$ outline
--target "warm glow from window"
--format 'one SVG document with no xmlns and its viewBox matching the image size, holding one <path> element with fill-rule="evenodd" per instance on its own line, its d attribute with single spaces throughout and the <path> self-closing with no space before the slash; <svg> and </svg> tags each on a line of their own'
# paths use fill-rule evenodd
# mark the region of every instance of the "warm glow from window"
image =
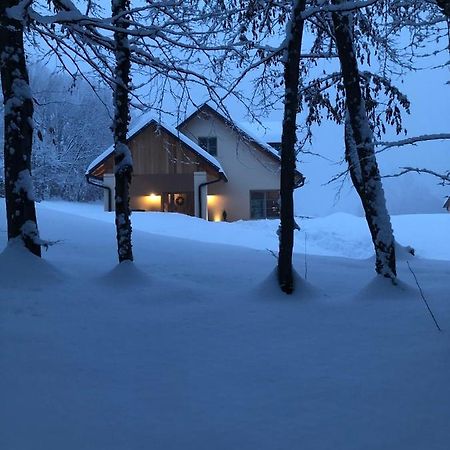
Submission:
<svg viewBox="0 0 450 450">
<path fill-rule="evenodd" d="M 223 222 L 223 198 L 219 195 L 212 194 L 207 196 L 207 200 L 208 212 L 209 220 L 216 222 Z"/>
<path fill-rule="evenodd" d="M 145 197 L 147 201 L 146 202 L 146 206 L 143 208 L 148 209 L 154 211 L 159 211 L 161 207 L 161 195 L 157 195 L 157 194 L 152 193 Z"/>
<path fill-rule="evenodd" d="M 208 205 L 212 205 L 217 202 L 218 198 L 218 196 L 216 195 L 207 195 L 207 203 Z"/>
</svg>

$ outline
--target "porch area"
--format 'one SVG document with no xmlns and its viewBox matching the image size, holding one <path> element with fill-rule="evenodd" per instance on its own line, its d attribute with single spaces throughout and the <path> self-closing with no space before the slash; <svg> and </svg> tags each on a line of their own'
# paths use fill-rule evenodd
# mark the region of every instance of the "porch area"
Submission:
<svg viewBox="0 0 450 450">
<path fill-rule="evenodd" d="M 220 195 L 208 195 L 208 185 L 214 183 L 215 179 L 208 179 L 207 172 L 194 172 L 189 174 L 167 174 L 133 175 L 130 191 L 130 206 L 132 211 L 147 212 L 170 212 L 184 214 L 209 220 L 218 221 L 226 219 L 223 213 L 223 202 Z M 113 174 L 105 174 L 103 178 L 105 211 L 114 211 L 115 180 Z"/>
</svg>

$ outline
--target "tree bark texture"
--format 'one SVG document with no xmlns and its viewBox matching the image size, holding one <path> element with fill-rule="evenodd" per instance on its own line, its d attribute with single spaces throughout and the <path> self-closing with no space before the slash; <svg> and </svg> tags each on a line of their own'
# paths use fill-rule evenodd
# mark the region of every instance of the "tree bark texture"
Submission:
<svg viewBox="0 0 450 450">
<path fill-rule="evenodd" d="M 4 107 L 4 151 L 5 191 L 8 241 L 20 238 L 28 250 L 37 256 L 41 256 L 31 174 L 31 162 L 33 131 L 33 105 L 25 56 L 24 45 L 24 29 L 21 21 L 8 17 L 7 9 L 18 4 L 20 0 L 5 0 L 0 7 L 0 68 Z"/>
<path fill-rule="evenodd" d="M 346 115 L 344 136 L 345 148 L 345 158 L 348 164 L 349 169 L 350 177 L 355 188 L 357 192 L 361 199 L 364 197 L 363 184 L 361 170 L 356 144 L 354 138 L 349 116 L 347 111 Z"/>
<path fill-rule="evenodd" d="M 115 81 L 113 97 L 114 112 L 113 129 L 115 152 L 114 150 L 115 172 L 115 220 L 119 262 L 133 261 L 132 244 L 132 235 L 130 203 L 130 187 L 133 168 L 131 154 L 127 144 L 127 136 L 129 120 L 129 98 L 130 76 L 130 52 L 127 34 L 116 30 L 114 34 L 116 64 L 115 69 Z M 126 12 L 129 8 L 129 0 L 112 0 L 112 12 L 114 17 L 113 24 L 120 28 L 124 29 L 128 27 L 127 23 Z"/>
<path fill-rule="evenodd" d="M 360 85 L 360 78 L 355 49 L 353 43 L 353 33 L 351 19 L 351 13 L 332 13 L 336 44 L 342 72 L 348 115 L 346 130 L 346 157 L 352 160 L 351 169 L 352 180 L 357 182 L 355 186 L 361 199 L 369 229 L 371 234 L 376 256 L 376 272 L 392 279 L 396 278 L 395 244 L 390 218 L 387 208 L 374 148 L 373 132 L 370 126 Z M 340 0 L 335 0 L 334 4 L 339 4 Z M 352 169 L 358 172 L 352 174 Z M 356 161 L 355 152 L 359 160 Z M 352 149 L 356 147 L 356 152 Z"/>
<path fill-rule="evenodd" d="M 299 68 L 304 22 L 301 15 L 305 8 L 305 0 L 294 0 L 291 20 L 286 37 L 288 44 L 285 57 L 284 68 L 284 80 L 285 88 L 283 125 L 282 129 L 281 162 L 280 197 L 281 201 L 278 266 L 278 279 L 281 290 L 289 295 L 294 289 L 292 258 L 294 239 L 294 233 L 296 226 L 294 215 L 294 207 L 293 194 L 295 186 L 295 179 L 296 159 L 295 148 L 297 139 L 296 132 L 296 117 L 298 109 L 298 98 Z"/>
</svg>

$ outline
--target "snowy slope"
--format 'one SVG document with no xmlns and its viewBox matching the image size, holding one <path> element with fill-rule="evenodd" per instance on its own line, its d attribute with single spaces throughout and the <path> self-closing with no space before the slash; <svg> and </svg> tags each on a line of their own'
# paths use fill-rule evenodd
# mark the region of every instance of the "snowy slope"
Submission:
<svg viewBox="0 0 450 450">
<path fill-rule="evenodd" d="M 399 262 L 400 285 L 395 287 L 373 276 L 372 261 L 309 255 L 307 261 L 307 282 L 298 280 L 298 291 L 292 298 L 278 293 L 273 278 L 274 259 L 268 251 L 163 235 L 161 229 L 171 221 L 187 227 L 189 220 L 172 214 L 158 219 L 161 230 L 142 231 L 136 224 L 134 236 L 136 264 L 115 265 L 114 228 L 106 221 L 83 217 L 73 204 L 72 214 L 43 205 L 37 209 L 43 237 L 60 240 L 40 260 L 13 246 L 0 253 L 0 449 L 13 450 L 148 450 L 242 449 L 247 450 L 338 449 L 447 450 L 450 439 L 450 351 L 449 262 L 416 258 L 410 262 L 444 331 L 437 332 L 422 302 L 405 260 Z M 358 248 L 360 231 L 348 220 L 335 239 L 336 245 L 345 234 L 345 248 Z M 310 228 L 311 235 L 336 232 L 329 228 L 339 217 Z M 408 223 L 404 238 L 417 237 L 408 219 L 399 218 L 397 232 Z M 423 219 L 417 228 L 436 223 L 434 234 L 440 233 L 440 216 Z M 297 253 L 294 264 L 301 275 L 305 276 L 305 258 Z M 228 224 L 210 231 L 218 237 Z M 5 246 L 5 233 L 0 233 L 0 249 Z M 247 223 L 253 233 L 262 225 Z M 4 207 L 1 203 L 0 217 L 4 219 Z"/>
</svg>

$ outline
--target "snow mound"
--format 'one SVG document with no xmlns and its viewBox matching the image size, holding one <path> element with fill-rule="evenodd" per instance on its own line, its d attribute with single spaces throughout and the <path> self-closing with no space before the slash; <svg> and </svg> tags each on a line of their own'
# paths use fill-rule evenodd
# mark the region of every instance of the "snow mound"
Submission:
<svg viewBox="0 0 450 450">
<path fill-rule="evenodd" d="M 63 274 L 58 271 L 53 265 L 43 259 L 34 255 L 25 248 L 21 242 L 17 242 L 11 241 L 0 254 L 0 283 L 1 287 L 39 287 L 46 286 L 51 283 L 57 283 L 63 280 Z"/>
<path fill-rule="evenodd" d="M 397 280 L 395 286 L 389 278 L 382 277 L 381 275 L 377 275 L 353 297 L 357 300 L 371 300 L 378 301 L 389 300 L 387 301 L 396 300 L 416 300 L 420 295 L 417 289 L 402 281 Z"/>
<path fill-rule="evenodd" d="M 397 241 L 395 245 L 395 249 L 396 257 L 397 261 L 407 261 L 413 259 L 415 255 L 415 249 L 409 245 L 405 246 L 401 245 Z"/>
<path fill-rule="evenodd" d="M 128 287 L 132 286 L 150 284 L 150 277 L 145 272 L 140 269 L 131 261 L 125 261 L 118 264 L 111 270 L 104 275 L 100 277 L 100 282 L 115 288 L 120 287 Z"/>
<path fill-rule="evenodd" d="M 256 293 L 259 299 L 281 300 L 285 302 L 292 299 L 296 301 L 306 301 L 316 299 L 323 296 L 322 291 L 305 280 L 296 272 L 294 270 L 294 283 L 295 291 L 289 295 L 279 290 L 277 278 L 277 269 L 274 269 L 265 279 L 256 286 Z"/>
</svg>

